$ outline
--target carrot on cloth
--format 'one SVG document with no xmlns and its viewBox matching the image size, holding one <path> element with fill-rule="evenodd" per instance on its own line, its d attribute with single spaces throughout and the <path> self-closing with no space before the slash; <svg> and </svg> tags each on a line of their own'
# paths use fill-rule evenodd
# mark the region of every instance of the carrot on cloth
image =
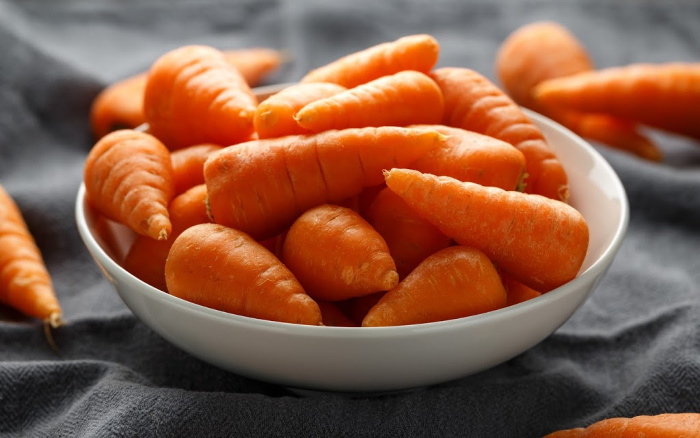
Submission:
<svg viewBox="0 0 700 438">
<path fill-rule="evenodd" d="M 314 101 L 335 95 L 346 90 L 346 88 L 332 83 L 314 82 L 312 83 L 298 83 L 290 86 L 274 94 L 260 103 L 255 111 L 254 125 L 259 138 L 271 138 L 289 135 L 297 135 L 311 133 L 308 129 L 302 128 L 293 117 L 301 108 Z"/>
<path fill-rule="evenodd" d="M 196 144 L 209 143 L 224 145 L 231 145 L 248 139 L 254 131 L 253 118 L 258 102 L 250 87 L 236 68 L 227 62 L 224 54 L 219 50 L 208 46 L 198 45 L 188 45 L 169 51 L 154 62 L 149 71 L 144 96 L 144 111 L 151 133 L 172 150 Z"/>
<path fill-rule="evenodd" d="M 390 75 L 384 76 L 331 96 L 307 104 L 296 113 L 294 117 L 299 126 L 313 132 L 318 132 L 331 129 L 357 128 L 369 126 L 404 126 L 412 124 L 427 124 L 440 123 L 444 110 L 444 100 L 441 90 L 431 78 L 422 72 L 406 70 Z"/>
<path fill-rule="evenodd" d="M 621 417 L 610 418 L 601 420 L 585 428 L 578 428 L 566 430 L 561 430 L 548 434 L 544 438 L 619 438 L 632 437 L 659 438 L 700 438 L 700 413 L 682 412 L 684 413 L 666 413 L 654 415 L 642 415 L 629 418 Z"/>
<path fill-rule="evenodd" d="M 271 253 L 260 244 L 243 232 L 217 224 L 199 224 L 186 229 L 173 243 L 165 267 L 167 289 L 172 295 L 203 306 L 231 313 L 261 319 L 311 325 L 322 325 L 322 316 L 318 304 L 307 295 L 292 273 Z"/>
<path fill-rule="evenodd" d="M 507 94 L 482 75 L 471 69 L 455 67 L 445 67 L 434 70 L 431 74 L 442 90 L 445 100 L 445 111 L 444 124 L 488 135 L 510 143 L 525 155 L 527 177 L 525 181 L 525 192 L 538 194 L 566 202 L 568 198 L 568 180 L 566 172 L 554 153 L 550 148 L 542 132 Z"/>
<path fill-rule="evenodd" d="M 334 327 L 358 327 L 359 325 L 347 317 L 337 305 L 333 302 L 315 299 L 321 311 L 322 317 L 323 325 Z"/>
<path fill-rule="evenodd" d="M 221 146 L 212 144 L 199 144 L 172 151 L 171 157 L 173 173 L 174 193 L 177 195 L 197 185 L 204 183 L 203 167 L 207 157 L 213 152 L 222 148 Z"/>
<path fill-rule="evenodd" d="M 302 78 L 300 82 L 331 82 L 350 88 L 384 76 L 393 74 L 403 70 L 413 70 L 428 74 L 436 64 L 439 56 L 439 45 L 436 39 L 430 35 L 424 34 L 417 34 L 402 37 L 396 40 L 375 45 L 360 51 L 354 52 L 311 71 Z"/>
<path fill-rule="evenodd" d="M 516 280 L 506 272 L 499 271 L 499 273 L 507 295 L 507 306 L 508 306 L 524 302 L 541 295 L 541 293 Z"/>
<path fill-rule="evenodd" d="M 576 209 L 565 203 L 542 196 L 482 186 L 474 183 L 462 182 L 450 177 L 440 177 L 408 169 L 393 169 L 385 172 L 386 185 L 399 195 L 422 216 L 459 244 L 476 248 L 482 251 L 501 269 L 517 280 L 539 291 L 547 291 L 562 285 L 576 277 L 586 255 L 589 238 L 589 230 L 585 218 Z"/>
<path fill-rule="evenodd" d="M 351 209 L 331 204 L 322 204 L 306 211 L 297 218 L 287 232 L 282 251 L 282 260 L 312 298 L 330 301 L 337 301 L 391 289 L 398 283 L 399 279 L 395 263 L 383 238 L 365 219 Z"/>
<path fill-rule="evenodd" d="M 453 246 L 438 251 L 427 258 L 393 289 L 387 292 L 368 312 L 362 322 L 362 327 L 393 326 L 434 322 L 470 316 L 506 307 L 506 293 L 494 265 L 484 253 L 478 249 L 462 246 Z"/>
<path fill-rule="evenodd" d="M 51 277 L 45 264 L 40 250 L 35 241 L 16 202 L 0 184 L 0 249 L 0 303 L 4 303 L 28 316 L 43 320 L 47 327 L 56 328 L 62 323 L 62 310 L 54 289 Z"/>
<path fill-rule="evenodd" d="M 85 162 L 84 179 L 87 201 L 100 213 L 110 219 L 123 224 L 140 234 L 147 235 L 155 239 L 167 239 L 171 231 L 171 225 L 167 209 L 168 204 L 174 193 L 170 151 L 156 138 L 149 134 L 133 130 L 118 130 L 110 133 L 98 141 L 89 152 Z"/>
<path fill-rule="evenodd" d="M 274 236 L 285 230 L 301 213 L 316 205 L 338 202 L 362 192 L 363 188 L 383 183 L 382 170 L 397 166 L 407 166 L 445 141 L 445 136 L 435 131 L 397 127 L 374 127 L 327 131 L 313 135 L 291 136 L 258 140 L 224 148 L 210 155 L 204 166 L 204 174 L 209 196 L 209 212 L 214 222 L 236 228 L 251 235 L 255 240 L 263 240 Z"/>
</svg>

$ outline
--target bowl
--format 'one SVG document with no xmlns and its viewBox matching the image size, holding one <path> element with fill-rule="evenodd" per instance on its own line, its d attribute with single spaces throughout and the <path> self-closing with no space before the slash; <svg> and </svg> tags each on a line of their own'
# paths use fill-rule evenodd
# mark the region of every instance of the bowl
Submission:
<svg viewBox="0 0 700 438">
<path fill-rule="evenodd" d="M 605 274 L 620 246 L 627 228 L 629 213 L 627 197 L 619 178 L 605 159 L 589 144 L 565 128 L 538 114 L 525 110 L 543 132 L 568 173 L 570 184 L 570 203 L 582 213 L 589 225 L 590 237 L 588 252 L 578 276 L 570 282 L 537 298 L 495 311 L 454 320 L 406 326 L 365 328 L 308 326 L 262 320 L 227 313 L 200 306 L 167 294 L 139 280 L 119 265 L 135 234 L 125 227 L 102 218 L 86 203 L 84 185 L 78 191 L 75 211 L 78 230 L 90 254 L 121 298 L 136 316 L 166 340 L 197 358 L 236 374 L 300 390 L 347 392 L 395 391 L 427 386 L 461 378 L 500 364 L 526 351 L 546 338 L 564 323 L 586 299 Z M 261 97 L 279 89 L 267 87 L 256 90 Z"/>
</svg>

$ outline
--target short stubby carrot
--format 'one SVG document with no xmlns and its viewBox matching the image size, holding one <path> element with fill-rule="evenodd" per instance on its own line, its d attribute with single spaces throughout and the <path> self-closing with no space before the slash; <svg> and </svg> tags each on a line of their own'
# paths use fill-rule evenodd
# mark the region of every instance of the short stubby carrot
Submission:
<svg viewBox="0 0 700 438">
<path fill-rule="evenodd" d="M 665 413 L 653 415 L 642 415 L 629 418 L 623 417 L 616 417 L 601 420 L 585 428 L 578 428 L 558 431 L 548 434 L 543 438 L 603 438 L 626 437 L 665 438 L 700 438 L 700 413 L 688 412 L 680 413 Z"/>
<path fill-rule="evenodd" d="M 455 67 L 442 67 L 431 72 L 431 76 L 442 89 L 445 100 L 445 111 L 444 124 L 465 129 L 494 137 L 509 143 L 519 149 L 525 155 L 527 175 L 524 192 L 540 194 L 549 198 L 568 201 L 568 178 L 565 170 L 554 153 L 550 148 L 542 132 L 507 94 L 482 75 L 471 69 Z"/>
<path fill-rule="evenodd" d="M 254 47 L 250 48 L 221 50 L 227 62 L 235 67 L 249 86 L 254 87 L 260 85 L 265 79 L 282 65 L 287 60 L 287 56 L 285 52 L 276 49 L 265 47 Z"/>
<path fill-rule="evenodd" d="M 362 327 L 391 326 L 426 323 L 461 318 L 499 309 L 506 306 L 506 293 L 494 265 L 485 254 L 477 249 L 463 246 L 454 246 L 438 251 L 427 258 L 393 289 L 387 292 L 383 296 L 368 312 L 362 322 Z"/>
<path fill-rule="evenodd" d="M 437 63 L 440 49 L 437 40 L 429 34 L 417 34 L 402 37 L 394 41 L 382 43 L 370 47 L 360 51 L 354 52 L 311 71 L 302 78 L 300 82 L 330 82 L 351 88 L 378 78 L 405 70 L 413 70 L 425 73 L 430 72 Z"/>
<path fill-rule="evenodd" d="M 250 87 L 236 68 L 227 62 L 223 53 L 215 48 L 199 45 L 190 45 L 177 48 L 164 54 L 154 62 L 149 71 L 144 96 L 144 111 L 151 133 L 157 137 L 169 148 L 173 150 L 196 144 L 209 143 L 224 145 L 231 145 L 248 139 L 254 131 L 253 118 L 258 101 Z"/>
<path fill-rule="evenodd" d="M 313 132 L 318 132 L 331 129 L 357 128 L 369 126 L 404 126 L 412 124 L 429 124 L 441 122 L 444 110 L 444 100 L 442 92 L 435 82 L 424 73 L 410 70 L 405 70 L 392 75 L 387 75 L 326 98 L 309 103 L 297 112 L 294 117 L 298 125 Z"/>
<path fill-rule="evenodd" d="M 395 263 L 383 238 L 365 219 L 351 209 L 331 204 L 324 204 L 307 210 L 296 219 L 287 232 L 282 251 L 282 260 L 303 286 L 305 291 L 313 298 L 329 301 L 337 301 L 391 289 L 398 283 L 399 279 Z"/>
<path fill-rule="evenodd" d="M 256 131 L 260 139 L 279 137 L 287 135 L 298 135 L 312 132 L 300 126 L 294 118 L 295 114 L 306 105 L 312 102 L 335 95 L 346 90 L 346 88 L 332 83 L 315 82 L 311 83 L 298 83 L 283 89 L 261 102 L 256 108 L 254 123 Z"/>
<path fill-rule="evenodd" d="M 382 169 L 407 166 L 444 142 L 446 137 L 435 131 L 397 127 L 379 127 L 327 131 L 313 135 L 289 136 L 254 141 L 227 147 L 210 155 L 204 166 L 205 182 L 208 188 L 209 210 L 213 221 L 246 232 L 257 240 L 263 240 L 281 233 L 303 212 L 316 205 L 338 202 L 361 193 L 364 188 L 383 183 Z"/>
<path fill-rule="evenodd" d="M 138 233 L 157 239 L 167 239 L 171 231 L 171 225 L 168 214 L 167 207 L 174 194 L 171 158 L 169 150 L 156 138 L 149 134 L 133 130 L 120 130 L 112 132 L 101 139 L 92 147 L 85 161 L 84 178 L 87 201 L 99 212 L 108 218 L 126 225 Z"/>
<path fill-rule="evenodd" d="M 248 317 L 283 322 L 313 325 L 322 325 L 322 316 L 318 304 L 307 295 L 295 277 L 275 256 L 245 233 L 217 224 L 199 224 L 187 229 L 174 241 L 166 262 L 165 271 L 167 288 L 172 295 L 203 306 Z"/>
<path fill-rule="evenodd" d="M 586 255 L 589 241 L 589 230 L 585 219 L 581 213 L 566 203 L 541 196 L 483 186 L 450 178 L 421 173 L 410 169 L 393 169 L 385 172 L 387 186 L 399 195 L 422 216 L 459 244 L 480 249 L 501 269 L 535 290 L 545 292 L 562 285 L 576 277 Z"/>
<path fill-rule="evenodd" d="M 110 132 L 121 129 L 133 129 L 146 122 L 143 110 L 143 96 L 147 78 L 146 74 L 138 74 L 110 84 L 104 88 L 93 101 L 90 110 L 90 122 L 93 135 L 97 140 Z"/>
<path fill-rule="evenodd" d="M 507 305 L 509 306 L 530 300 L 539 296 L 542 295 L 541 292 L 535 290 L 516 280 L 505 272 L 498 271 L 507 294 Z"/>
<path fill-rule="evenodd" d="M 213 152 L 222 148 L 221 146 L 213 144 L 202 144 L 191 146 L 176 150 L 171 153 L 171 157 L 173 173 L 173 180 L 175 195 L 179 194 L 197 185 L 204 183 L 203 167 L 207 157 Z"/>
</svg>

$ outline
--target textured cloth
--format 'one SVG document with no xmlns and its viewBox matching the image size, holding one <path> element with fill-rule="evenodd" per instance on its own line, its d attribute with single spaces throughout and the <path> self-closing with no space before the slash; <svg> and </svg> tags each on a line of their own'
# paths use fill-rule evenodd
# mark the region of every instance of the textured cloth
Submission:
<svg viewBox="0 0 700 438">
<path fill-rule="evenodd" d="M 598 68 L 635 62 L 697 61 L 700 54 L 700 3 L 689 1 L 514 1 L 297 1 L 156 1 L 0 0 L 0 182 L 17 202 L 45 258 L 68 323 L 54 333 L 61 354 L 50 350 L 38 323 L 0 305 L 0 436 L 210 436 L 396 437 L 403 436 L 535 437 L 563 428 L 580 427 L 610 416 L 650 415 L 663 412 L 700 411 L 700 143 L 651 131 L 666 157 L 659 165 L 594 144 L 619 174 L 630 199 L 631 215 L 628 232 L 614 263 L 592 295 L 561 328 L 537 346 L 499 366 L 472 376 L 418 390 L 373 396 L 324 393 L 308 397 L 277 386 L 225 372 L 177 349 L 145 326 L 126 307 L 90 257 L 75 228 L 74 207 L 86 155 L 93 143 L 88 124 L 89 103 L 106 84 L 143 70 L 161 53 L 184 44 L 201 43 L 225 49 L 264 46 L 288 50 L 294 59 L 268 79 L 270 83 L 296 81 L 307 71 L 356 50 L 413 33 L 432 33 L 441 44 L 440 66 L 468 66 L 494 80 L 493 65 L 497 47 L 512 30 L 531 21 L 554 20 L 568 27 L 589 50 Z"/>
</svg>

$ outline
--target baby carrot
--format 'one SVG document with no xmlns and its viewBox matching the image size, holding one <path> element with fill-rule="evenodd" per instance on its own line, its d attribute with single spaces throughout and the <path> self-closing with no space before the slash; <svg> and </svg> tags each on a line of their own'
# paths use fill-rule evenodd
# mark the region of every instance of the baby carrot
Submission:
<svg viewBox="0 0 700 438">
<path fill-rule="evenodd" d="M 441 90 L 433 80 L 424 73 L 410 70 L 405 70 L 392 75 L 387 75 L 331 96 L 311 102 L 298 111 L 294 117 L 300 126 L 311 131 L 316 132 L 332 129 L 357 128 L 369 126 L 404 126 L 412 124 L 429 124 L 441 122 L 444 109 L 444 100 Z"/>
<path fill-rule="evenodd" d="M 311 83 L 300 83 L 289 86 L 261 102 L 256 109 L 254 121 L 255 128 L 259 138 L 270 138 L 311 133 L 308 129 L 302 128 L 294 118 L 295 114 L 306 105 L 317 100 L 332 96 L 346 90 L 346 88 L 332 83 L 315 82 Z"/>
<path fill-rule="evenodd" d="M 173 195 L 172 166 L 169 150 L 157 139 L 149 134 L 133 130 L 118 130 L 110 133 L 98 141 L 89 152 L 85 162 L 84 177 L 87 201 L 99 212 L 108 218 L 126 225 L 138 233 L 150 236 L 155 239 L 167 239 L 171 231 L 171 225 L 166 207 Z"/>
<path fill-rule="evenodd" d="M 585 428 L 580 428 L 558 431 L 548 434 L 543 438 L 603 438 L 620 437 L 675 438 L 681 437 L 694 438 L 700 438 L 700 413 L 666 413 L 654 415 L 642 415 L 629 418 L 618 417 L 601 420 Z"/>
<path fill-rule="evenodd" d="M 145 89 L 147 77 L 145 74 L 138 74 L 110 84 L 99 93 L 93 102 L 90 109 L 90 122 L 93 135 L 97 140 L 112 131 L 120 129 L 132 129 L 146 122 L 143 112 L 143 93 Z"/>
<path fill-rule="evenodd" d="M 441 231 L 461 245 L 470 246 L 481 250 L 495 263 L 514 278 L 536 290 L 545 291 L 555 288 L 575 278 L 583 262 L 588 247 L 589 231 L 584 217 L 574 208 L 565 203 L 540 196 L 464 182 L 448 177 L 439 177 L 408 169 L 393 169 L 385 172 L 386 185 L 399 195 L 422 216 L 438 227 Z"/>
<path fill-rule="evenodd" d="M 504 92 L 479 73 L 466 68 L 446 67 L 432 71 L 431 75 L 441 88 L 445 99 L 445 113 L 444 124 L 473 131 L 494 137 L 512 144 L 525 155 L 527 174 L 525 192 L 539 194 L 550 198 L 564 201 L 568 201 L 568 188 L 566 172 L 554 153 L 550 148 L 542 132 Z"/>
<path fill-rule="evenodd" d="M 362 322 L 362 327 L 391 326 L 435 322 L 474 315 L 506 307 L 506 293 L 494 265 L 484 253 L 476 249 L 463 246 L 453 246 L 438 251 L 427 258 L 393 289 L 387 292 L 369 311 Z"/>
<path fill-rule="evenodd" d="M 173 174 L 174 194 L 179 194 L 194 186 L 204 183 L 203 167 L 207 157 L 214 151 L 221 149 L 221 146 L 212 144 L 201 144 L 187 147 L 173 151 L 171 155 Z"/>
<path fill-rule="evenodd" d="M 313 206 L 338 202 L 362 192 L 363 188 L 383 183 L 382 169 L 398 166 L 407 166 L 444 141 L 444 136 L 435 131 L 397 127 L 377 127 L 327 131 L 312 135 L 283 137 L 253 141 L 225 148 L 212 154 L 205 163 L 204 174 L 209 194 L 209 211 L 213 221 L 246 232 L 259 241 L 278 235 L 302 213 Z"/>
<path fill-rule="evenodd" d="M 284 241 L 282 252 L 282 260 L 312 298 L 330 301 L 336 301 L 392 289 L 399 281 L 395 263 L 390 254 L 386 243 L 381 236 L 368 222 L 355 212 L 347 208 L 330 204 L 325 204 L 310 209 L 303 213 L 291 226 Z"/>
<path fill-rule="evenodd" d="M 165 271 L 167 288 L 172 295 L 204 306 L 227 312 L 255 318 L 284 322 L 314 325 L 320 325 L 322 321 L 321 312 L 316 302 L 307 295 L 292 273 L 268 250 L 243 232 L 217 224 L 199 224 L 187 229 L 175 239 L 166 262 Z"/>
<path fill-rule="evenodd" d="M 287 60 L 287 55 L 283 52 L 275 49 L 262 47 L 255 47 L 244 49 L 230 49 L 222 51 L 227 62 L 235 67 L 250 87 L 255 87 L 264 81 L 269 75 L 280 67 Z"/>
<path fill-rule="evenodd" d="M 351 88 L 378 78 L 405 70 L 413 70 L 425 73 L 430 72 L 437 62 L 439 54 L 439 45 L 436 39 L 426 33 L 401 37 L 395 41 L 382 43 L 348 55 L 335 60 L 330 63 L 311 71 L 301 79 L 301 82 L 330 82 Z"/>
<path fill-rule="evenodd" d="M 520 303 L 537 297 L 541 295 L 541 293 L 516 280 L 505 272 L 499 270 L 499 273 L 507 295 L 507 304 L 508 306 Z"/>
<path fill-rule="evenodd" d="M 54 290 L 51 278 L 38 247 L 25 221 L 19 208 L 12 198 L 0 184 L 0 253 L 0 302 L 10 306 L 29 316 L 43 320 L 50 326 L 56 329 L 61 323 L 62 311 Z"/>
</svg>

